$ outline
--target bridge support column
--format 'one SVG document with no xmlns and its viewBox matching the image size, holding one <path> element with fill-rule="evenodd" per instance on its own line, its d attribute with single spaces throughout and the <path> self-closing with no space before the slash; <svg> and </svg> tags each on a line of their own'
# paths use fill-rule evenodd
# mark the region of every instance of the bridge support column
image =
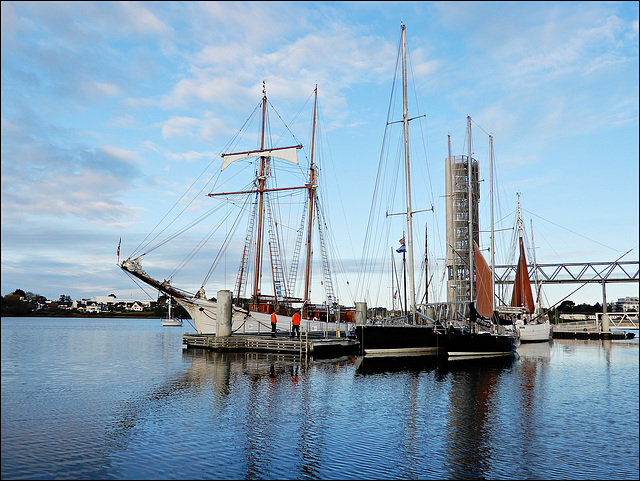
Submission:
<svg viewBox="0 0 640 481">
<path fill-rule="evenodd" d="M 601 321 L 601 325 L 602 339 L 610 339 L 611 335 L 609 319 L 607 312 L 606 287 L 606 283 L 604 282 L 602 283 L 603 295 L 603 312 Z"/>
</svg>

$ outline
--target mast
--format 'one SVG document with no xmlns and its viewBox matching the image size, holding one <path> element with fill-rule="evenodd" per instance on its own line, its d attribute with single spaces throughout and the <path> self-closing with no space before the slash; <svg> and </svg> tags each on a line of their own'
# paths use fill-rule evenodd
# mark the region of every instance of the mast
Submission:
<svg viewBox="0 0 640 481">
<path fill-rule="evenodd" d="M 416 310 L 415 301 L 414 267 L 413 254 L 412 227 L 412 217 L 411 194 L 409 157 L 408 108 L 407 105 L 407 82 L 406 59 L 406 36 L 405 25 L 401 25 L 402 31 L 402 63 L 403 85 L 403 113 L 404 135 L 405 157 L 406 198 L 407 210 L 407 245 L 409 268 L 410 294 L 410 309 L 411 313 L 410 324 L 414 323 Z"/>
<path fill-rule="evenodd" d="M 514 283 L 511 306 L 521 306 L 525 308 L 525 312 L 532 314 L 535 310 L 535 304 L 533 298 L 526 260 L 524 245 L 521 207 L 520 198 L 520 194 L 518 191 L 518 223 L 519 245 L 519 256 Z"/>
<path fill-rule="evenodd" d="M 429 300 L 428 294 L 429 284 L 428 258 L 428 228 L 425 222 L 425 304 L 428 304 Z"/>
<path fill-rule="evenodd" d="M 259 288 L 259 281 L 261 274 L 262 237 L 263 233 L 263 212 L 264 190 L 266 179 L 265 170 L 266 172 L 267 157 L 261 154 L 260 159 L 260 172 L 258 178 L 258 195 L 259 199 L 258 216 L 258 220 L 256 258 L 256 263 L 253 294 L 254 308 L 258 310 L 259 302 L 258 294 Z M 267 99 L 265 81 L 263 81 L 263 93 L 261 141 L 261 146 L 260 151 L 264 150 L 265 135 L 266 113 Z"/>
<path fill-rule="evenodd" d="M 490 173 L 490 201 L 491 233 L 490 247 L 491 249 L 491 292 L 492 306 L 495 301 L 495 261 L 494 232 L 494 215 L 493 182 L 493 137 L 489 134 L 489 151 Z"/>
<path fill-rule="evenodd" d="M 303 318 L 305 313 L 307 304 L 309 297 L 309 293 L 311 257 L 312 228 L 314 215 L 314 207 L 315 191 L 317 186 L 316 169 L 314 162 L 315 134 L 317 101 L 317 84 L 315 90 L 312 133 L 310 166 L 308 190 L 309 198 L 309 216 L 307 234 L 306 258 L 305 281 L 305 285 L 303 301 Z"/>
<path fill-rule="evenodd" d="M 474 275 L 474 254 L 473 244 L 474 240 L 473 229 L 473 200 L 472 163 L 471 140 L 471 119 L 469 115 L 467 119 L 468 135 L 468 177 L 467 181 L 468 193 L 468 216 L 469 254 L 469 300 L 470 304 L 473 304 L 474 298 L 474 283 L 473 279 Z M 471 323 L 470 327 L 472 331 L 475 331 L 475 323 Z"/>
<path fill-rule="evenodd" d="M 534 237 L 533 230 L 533 224 L 532 219 L 530 220 L 531 226 L 532 249 L 533 253 L 533 268 L 535 273 L 536 273 L 534 282 L 535 282 L 536 297 L 535 302 L 536 310 L 538 310 L 540 306 L 540 295 L 541 287 L 539 283 L 539 279 L 538 279 L 536 262 L 535 247 Z"/>
<path fill-rule="evenodd" d="M 520 252 L 523 253 L 523 225 L 522 220 L 521 207 L 520 192 L 517 193 L 518 199 L 518 206 L 517 208 L 518 218 L 517 222 L 519 239 L 519 244 Z M 524 299 L 525 296 L 524 291 L 524 282 L 519 282 L 520 291 L 518 294 L 520 297 L 520 299 Z M 519 266 L 521 269 L 521 261 L 519 258 Z M 521 277 L 523 275 L 521 271 L 520 273 Z"/>
</svg>

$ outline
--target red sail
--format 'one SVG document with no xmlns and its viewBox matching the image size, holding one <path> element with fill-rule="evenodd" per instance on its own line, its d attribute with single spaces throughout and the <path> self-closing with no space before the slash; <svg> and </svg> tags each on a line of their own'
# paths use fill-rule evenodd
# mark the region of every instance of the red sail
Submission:
<svg viewBox="0 0 640 481">
<path fill-rule="evenodd" d="M 476 243 L 474 241 L 474 258 L 476 274 L 476 309 L 479 314 L 486 318 L 491 318 L 493 313 L 493 301 L 491 277 L 491 271 L 481 252 L 480 252 Z"/>
<path fill-rule="evenodd" d="M 520 255 L 517 267 L 513 293 L 511 304 L 512 307 L 525 307 L 526 312 L 533 313 L 535 309 L 530 281 L 526 262 L 524 246 L 521 238 L 520 240 Z"/>
</svg>

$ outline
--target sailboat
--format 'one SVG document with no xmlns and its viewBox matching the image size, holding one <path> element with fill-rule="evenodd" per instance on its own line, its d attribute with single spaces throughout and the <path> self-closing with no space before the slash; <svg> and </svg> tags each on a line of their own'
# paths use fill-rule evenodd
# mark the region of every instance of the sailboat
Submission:
<svg viewBox="0 0 640 481">
<path fill-rule="evenodd" d="M 449 302 L 427 307 L 423 313 L 416 307 L 413 255 L 412 222 L 413 214 L 410 173 L 408 126 L 407 87 L 406 58 L 406 30 L 402 24 L 401 52 L 402 52 L 404 163 L 406 202 L 402 215 L 406 217 L 406 242 L 401 242 L 408 258 L 409 290 L 408 313 L 394 319 L 361 323 L 354 329 L 364 355 L 373 356 L 446 355 L 450 357 L 471 356 L 491 356 L 512 354 L 519 345 L 518 333 L 512 326 L 498 324 L 494 315 L 492 275 L 475 242 L 477 236 L 478 164 L 471 156 L 471 144 L 468 156 L 448 156 L 447 161 L 447 195 L 450 199 L 447 208 L 448 243 L 449 248 L 448 281 Z M 450 208 L 453 204 L 461 211 L 456 216 Z M 459 238 L 449 240 L 449 233 L 455 233 Z M 469 145 L 471 137 L 469 116 Z"/>
<path fill-rule="evenodd" d="M 490 157 L 491 240 L 491 266 L 490 268 L 478 246 L 479 228 L 478 229 L 479 169 L 478 162 L 472 157 L 471 140 L 471 117 L 467 116 L 468 143 L 468 155 L 452 157 L 449 153 L 447 168 L 447 194 L 449 198 L 447 217 L 448 271 L 448 290 L 449 298 L 455 308 L 449 312 L 448 326 L 445 345 L 449 357 L 458 359 L 470 357 L 510 355 L 514 353 L 520 344 L 519 334 L 511 318 L 499 316 L 495 308 L 495 280 L 493 209 L 493 138 L 489 135 Z M 469 246 L 469 250 L 458 249 L 458 246 Z"/>
<path fill-rule="evenodd" d="M 362 353 L 369 356 L 414 356 L 446 354 L 444 347 L 440 345 L 443 338 L 438 335 L 435 325 L 418 324 L 420 314 L 416 308 L 415 295 L 414 262 L 413 246 L 412 203 L 410 172 L 408 126 L 409 121 L 407 95 L 406 27 L 402 23 L 401 30 L 402 83 L 403 101 L 403 120 L 405 191 L 405 210 L 402 214 L 406 219 L 406 233 L 401 240 L 401 248 L 397 252 L 402 252 L 404 260 L 406 254 L 408 265 L 406 269 L 409 276 L 409 294 L 404 306 L 406 313 L 394 319 L 388 319 L 381 323 L 373 322 L 356 323 L 355 331 L 356 337 L 360 343 Z M 388 126 L 396 122 L 387 122 Z"/>
<path fill-rule="evenodd" d="M 179 318 L 172 317 L 172 299 L 168 297 L 167 301 L 168 307 L 168 313 L 167 318 L 161 321 L 162 326 L 169 327 L 178 327 L 183 325 L 183 319 Z"/>
<path fill-rule="evenodd" d="M 174 299 L 185 308 L 192 320 L 198 334 L 216 334 L 223 330 L 217 323 L 217 298 L 205 294 L 205 285 L 220 260 L 234 250 L 240 258 L 238 273 L 232 295 L 232 333 L 247 325 L 259 331 L 261 326 L 269 329 L 271 314 L 275 312 L 279 329 L 287 329 L 294 311 L 299 311 L 304 319 L 318 318 L 328 321 L 330 316 L 337 320 L 339 315 L 346 321 L 351 310 L 338 304 L 334 291 L 325 243 L 327 225 L 318 195 L 318 168 L 314 160 L 317 106 L 317 85 L 313 95 L 313 116 L 309 167 L 306 175 L 299 163 L 298 153 L 304 147 L 299 141 L 281 147 L 271 140 L 270 132 L 273 127 L 270 121 L 266 85 L 263 81 L 262 98 L 251 117 L 260 119 L 256 137 L 258 149 L 234 151 L 220 155 L 222 161 L 218 176 L 224 171 L 230 176 L 222 182 L 253 169 L 254 175 L 250 185 L 243 188 L 210 192 L 207 196 L 224 204 L 228 212 L 238 212 L 232 227 L 229 213 L 215 225 L 222 233 L 221 246 L 200 288 L 193 292 L 174 286 L 172 276 L 161 281 L 146 272 L 142 266 L 142 258 L 157 247 L 149 247 L 143 254 L 131 256 L 118 265 L 124 272 Z M 311 288 L 312 240 L 313 226 L 317 226 L 322 258 L 322 283 L 325 289 L 325 302 L 312 305 L 310 297 Z M 303 193 L 297 197 L 300 207 L 300 223 L 290 230 L 297 232 L 295 242 L 284 243 L 282 231 L 282 217 L 278 209 L 280 196 L 286 196 L 290 211 L 294 193 Z M 302 295 L 297 297 L 293 294 L 298 276 L 299 259 L 304 256 L 304 285 Z M 299 185 L 281 186 L 276 179 L 276 172 L 284 172 L 299 180 Z M 248 222 L 244 242 L 239 242 L 231 236 L 242 220 Z M 158 240 L 158 247 L 177 236 L 170 235 L 165 239 Z M 209 212 L 199 217 L 199 222 L 209 217 Z M 282 128 L 287 133 L 291 133 L 290 126 Z M 224 278 L 216 280 L 218 284 L 225 284 Z M 285 254 L 285 246 L 289 248 L 289 258 Z M 240 139 L 239 133 L 233 140 Z M 243 129 L 250 123 L 248 119 Z"/>
<path fill-rule="evenodd" d="M 521 342 L 548 342 L 552 337 L 552 327 L 547 314 L 540 309 L 539 288 L 538 292 L 537 301 L 534 301 L 530 278 L 529 277 L 525 252 L 520 193 L 518 193 L 518 234 L 519 256 L 510 305 L 498 310 L 504 314 L 510 316 L 519 332 Z"/>
</svg>

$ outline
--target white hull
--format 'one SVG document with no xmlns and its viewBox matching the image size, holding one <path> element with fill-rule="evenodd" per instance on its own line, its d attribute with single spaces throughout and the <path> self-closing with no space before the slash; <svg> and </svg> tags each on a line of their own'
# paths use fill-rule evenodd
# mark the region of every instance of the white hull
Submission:
<svg viewBox="0 0 640 481">
<path fill-rule="evenodd" d="M 552 328 L 550 322 L 546 321 L 542 323 L 517 324 L 517 328 L 519 329 L 520 337 L 521 342 L 542 342 L 549 341 L 552 337 Z"/>
<path fill-rule="evenodd" d="M 198 334 L 217 334 L 217 302 L 204 299 L 190 298 L 189 299 L 176 299 L 187 311 L 193 321 L 193 326 Z M 244 310 L 233 306 L 231 331 L 240 333 L 271 332 L 271 314 Z M 300 327 L 302 331 L 317 332 L 334 331 L 339 327 L 343 334 L 349 325 L 343 321 L 338 327 L 335 322 L 325 322 L 302 319 Z M 291 316 L 281 315 L 276 315 L 277 321 L 276 327 L 279 332 L 291 332 Z"/>
<path fill-rule="evenodd" d="M 456 359 L 460 360 L 473 359 L 480 357 L 490 357 L 511 355 L 516 351 L 497 351 L 493 352 L 479 351 L 464 351 L 460 352 L 452 351 L 448 351 L 448 355 L 450 359 Z"/>
<path fill-rule="evenodd" d="M 409 348 L 387 349 L 365 349 L 365 355 L 373 357 L 384 357 L 413 356 L 421 356 L 441 353 L 442 349 L 437 347 L 426 347 L 424 348 Z"/>
<path fill-rule="evenodd" d="M 170 319 L 164 319 L 166 320 L 162 320 L 162 325 L 165 326 L 169 327 L 170 326 L 182 326 L 183 323 L 182 320 Z"/>
</svg>

